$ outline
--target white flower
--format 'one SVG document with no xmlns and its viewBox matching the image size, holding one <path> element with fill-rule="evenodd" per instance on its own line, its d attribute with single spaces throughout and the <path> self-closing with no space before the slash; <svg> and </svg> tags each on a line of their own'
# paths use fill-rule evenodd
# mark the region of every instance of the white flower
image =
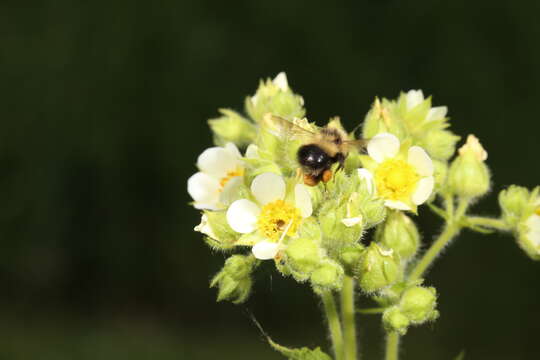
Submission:
<svg viewBox="0 0 540 360">
<path fill-rule="evenodd" d="M 214 147 L 206 149 L 198 158 L 197 165 L 200 171 L 195 174 L 188 179 L 188 192 L 193 199 L 195 208 L 200 209 L 204 209 L 217 210 L 223 208 L 227 198 L 234 192 L 241 183 L 244 171 L 240 153 L 236 146 L 232 143 L 228 143 L 223 147 Z"/>
<path fill-rule="evenodd" d="M 400 140 L 395 136 L 388 133 L 381 133 L 372 138 L 369 142 L 367 148 L 368 154 L 376 163 L 372 173 L 365 169 L 360 169 L 357 175 L 369 182 L 374 181 L 376 194 L 385 200 L 385 206 L 401 210 L 415 210 L 416 206 L 425 202 L 431 194 L 434 186 L 433 169 L 433 163 L 428 154 L 420 146 L 413 146 L 409 148 L 406 156 L 400 154 Z"/>
<path fill-rule="evenodd" d="M 291 204 L 286 198 L 286 185 L 282 176 L 268 172 L 258 175 L 251 184 L 251 190 L 256 202 L 245 199 L 236 200 L 229 207 L 226 215 L 229 226 L 238 233 L 247 234 L 257 231 L 264 239 L 253 244 L 252 251 L 255 257 L 262 260 L 271 259 L 275 257 L 280 249 L 281 241 L 285 235 L 294 236 L 303 218 L 309 217 L 312 213 L 312 205 L 310 196 L 306 186 L 302 184 L 296 184 L 294 188 L 294 200 Z"/>
<path fill-rule="evenodd" d="M 407 92 L 406 96 L 407 110 L 411 110 L 418 105 L 425 101 L 424 96 L 422 90 L 411 90 Z M 444 119 L 446 115 L 448 110 L 446 106 L 439 106 L 430 108 L 426 117 L 427 122 L 439 120 Z"/>
</svg>

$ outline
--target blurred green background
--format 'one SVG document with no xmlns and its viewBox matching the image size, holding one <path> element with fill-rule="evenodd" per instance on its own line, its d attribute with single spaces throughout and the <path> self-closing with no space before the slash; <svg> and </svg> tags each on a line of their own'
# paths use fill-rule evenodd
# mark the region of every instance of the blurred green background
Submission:
<svg viewBox="0 0 540 360">
<path fill-rule="evenodd" d="M 215 289 L 208 289 L 209 278 L 220 269 L 225 256 L 211 252 L 192 229 L 200 215 L 187 205 L 186 179 L 194 172 L 197 154 L 212 144 L 206 120 L 217 115 L 217 107 L 242 108 L 244 96 L 254 93 L 259 80 L 286 70 L 291 86 L 305 98 L 309 116 L 321 124 L 330 116 L 340 115 L 349 130 L 361 122 L 375 96 L 396 97 L 400 90 L 419 89 L 434 96 L 434 105 L 448 105 L 454 132 L 478 134 L 489 153 L 488 163 L 494 171 L 492 194 L 473 210 L 484 215 L 497 213 L 496 193 L 513 182 L 532 187 L 540 182 L 538 106 L 540 94 L 540 4 L 536 1 L 359 1 L 355 2 L 263 1 L 230 2 L 207 1 L 1 1 L 0 6 L 0 359 L 196 359 L 281 359 L 265 343 L 247 314 L 253 313 L 275 340 L 287 346 L 328 346 L 317 300 L 306 286 L 281 277 L 267 264 L 258 270 L 254 294 L 246 305 L 215 304 Z M 450 359 L 465 348 L 469 359 L 539 359 L 540 309 L 540 265 L 528 259 L 507 235 L 482 236 L 465 231 L 437 262 L 426 281 L 439 290 L 441 318 L 432 326 L 413 328 L 404 339 L 403 359 Z M 363 359 L 381 359 L 383 335 L 377 315 L 359 318 Z M 423 209 L 419 221 L 427 244 L 440 229 L 440 221 Z"/>
</svg>

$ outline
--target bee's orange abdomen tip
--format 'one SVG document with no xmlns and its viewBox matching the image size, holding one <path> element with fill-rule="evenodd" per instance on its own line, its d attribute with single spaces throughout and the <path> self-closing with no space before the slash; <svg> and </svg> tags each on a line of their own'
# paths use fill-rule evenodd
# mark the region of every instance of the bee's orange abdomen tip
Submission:
<svg viewBox="0 0 540 360">
<path fill-rule="evenodd" d="M 317 179 L 310 175 L 306 174 L 304 174 L 304 184 L 310 186 L 315 186 L 317 185 L 319 181 Z"/>
</svg>

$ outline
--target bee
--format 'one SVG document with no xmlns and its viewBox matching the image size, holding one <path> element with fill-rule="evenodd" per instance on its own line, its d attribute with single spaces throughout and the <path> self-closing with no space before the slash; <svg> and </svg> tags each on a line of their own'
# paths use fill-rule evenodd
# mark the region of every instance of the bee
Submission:
<svg viewBox="0 0 540 360">
<path fill-rule="evenodd" d="M 350 150 L 354 148 L 361 148 L 365 147 L 367 142 L 363 139 L 357 140 L 347 140 L 347 134 L 342 130 L 336 127 L 330 126 L 319 128 L 315 131 L 311 131 L 303 128 L 283 118 L 267 113 L 263 118 L 263 124 L 266 129 L 275 135 L 284 138 L 288 138 L 302 141 L 303 145 L 300 146 L 297 152 L 297 160 L 303 173 L 303 179 L 305 184 L 309 186 L 315 186 L 321 181 L 325 183 L 329 181 L 332 177 L 332 173 L 331 168 L 333 164 L 338 163 L 338 170 L 343 168 L 345 160 Z"/>
</svg>

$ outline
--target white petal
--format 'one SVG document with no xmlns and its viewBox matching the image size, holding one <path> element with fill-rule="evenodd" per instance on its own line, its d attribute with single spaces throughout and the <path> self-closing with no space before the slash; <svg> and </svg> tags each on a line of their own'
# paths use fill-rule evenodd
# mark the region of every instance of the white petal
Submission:
<svg viewBox="0 0 540 360">
<path fill-rule="evenodd" d="M 296 184 L 295 187 L 295 201 L 296 207 L 300 210 L 302 218 L 306 218 L 311 216 L 313 210 L 312 207 L 312 203 L 309 191 L 304 184 Z"/>
<path fill-rule="evenodd" d="M 361 223 L 362 219 L 361 215 L 357 217 L 347 218 L 343 218 L 341 221 L 345 226 L 350 227 L 351 227 L 360 223 Z"/>
<path fill-rule="evenodd" d="M 226 215 L 229 226 L 235 231 L 239 233 L 249 233 L 255 230 L 259 214 L 261 210 L 256 204 L 246 199 L 240 199 L 242 200 L 237 200 L 231 204 L 227 211 Z"/>
<path fill-rule="evenodd" d="M 250 144 L 247 148 L 245 153 L 245 157 L 248 158 L 257 158 L 259 157 L 258 150 L 258 146 L 254 144 Z"/>
<path fill-rule="evenodd" d="M 411 90 L 407 93 L 406 97 L 407 103 L 407 109 L 410 110 L 424 101 L 424 96 L 422 90 Z"/>
<path fill-rule="evenodd" d="M 273 259 L 277 254 L 279 250 L 279 244 L 274 242 L 265 241 L 261 241 L 256 244 L 252 247 L 252 252 L 256 259 L 265 260 Z"/>
<path fill-rule="evenodd" d="M 377 162 L 382 162 L 387 158 L 391 158 L 395 156 L 399 151 L 400 143 L 399 139 L 395 135 L 388 133 L 382 133 L 375 136 L 368 142 L 367 149 L 369 156 L 373 158 Z"/>
<path fill-rule="evenodd" d="M 448 110 L 446 106 L 440 106 L 438 107 L 432 107 L 428 112 L 428 113 L 426 117 L 426 121 L 433 121 L 443 119 L 446 115 Z"/>
<path fill-rule="evenodd" d="M 241 158 L 241 154 L 237 147 L 234 143 L 228 142 L 224 147 L 224 148 L 237 158 Z"/>
<path fill-rule="evenodd" d="M 241 164 L 241 161 L 227 149 L 220 147 L 213 147 L 205 150 L 198 158 L 197 165 L 201 171 L 206 173 L 218 179 L 226 176 L 228 172 L 233 171 Z"/>
<path fill-rule="evenodd" d="M 202 172 L 198 172 L 190 177 L 188 180 L 188 192 L 195 202 L 195 207 L 201 209 L 207 208 L 210 209 L 215 209 L 219 201 L 219 194 L 220 184 L 216 179 Z"/>
<path fill-rule="evenodd" d="M 419 205 L 423 203 L 428 199 L 432 192 L 434 187 L 434 179 L 432 175 L 427 177 L 421 178 L 418 182 L 417 186 L 412 196 L 412 200 L 414 204 Z"/>
<path fill-rule="evenodd" d="M 277 87 L 283 91 L 287 91 L 289 88 L 286 74 L 285 72 L 281 72 L 274 78 L 273 82 Z"/>
<path fill-rule="evenodd" d="M 359 176 L 362 180 L 366 182 L 367 189 L 370 194 L 373 194 L 374 190 L 374 183 L 373 174 L 368 170 L 364 168 L 359 168 L 357 171 Z"/>
<path fill-rule="evenodd" d="M 194 230 L 202 233 L 214 239 L 216 239 L 216 235 L 214 233 L 208 222 L 207 214 L 203 214 L 201 218 L 201 223 L 194 228 Z"/>
<path fill-rule="evenodd" d="M 410 206 L 400 201 L 390 200 L 385 200 L 385 206 L 386 206 L 393 209 L 402 210 L 411 210 Z"/>
<path fill-rule="evenodd" d="M 424 176 L 429 176 L 433 175 L 434 168 L 432 160 L 424 149 L 418 146 L 413 146 L 409 148 L 408 155 L 408 163 L 414 166 L 419 175 Z"/>
<path fill-rule="evenodd" d="M 251 186 L 251 190 L 253 194 L 259 203 L 263 205 L 276 200 L 284 199 L 285 196 L 286 186 L 282 176 L 270 172 L 266 172 L 257 176 L 252 182 Z"/>
<path fill-rule="evenodd" d="M 243 178 L 239 176 L 230 179 L 225 185 L 222 190 L 220 195 L 219 200 L 223 205 L 227 205 L 231 203 L 236 199 L 240 198 L 239 190 L 243 182 Z"/>
<path fill-rule="evenodd" d="M 526 224 L 530 231 L 540 232 L 540 217 L 539 215 L 533 214 L 527 219 Z"/>
</svg>

